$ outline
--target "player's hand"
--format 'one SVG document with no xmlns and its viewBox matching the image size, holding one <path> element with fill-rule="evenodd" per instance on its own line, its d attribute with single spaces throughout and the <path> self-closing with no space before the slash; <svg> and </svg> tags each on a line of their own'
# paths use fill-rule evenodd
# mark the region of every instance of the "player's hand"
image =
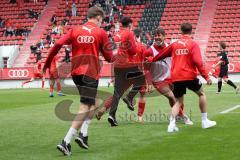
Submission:
<svg viewBox="0 0 240 160">
<path fill-rule="evenodd" d="M 214 65 L 212 65 L 212 68 L 215 69 L 217 67 Z"/>
<path fill-rule="evenodd" d="M 154 88 L 153 85 L 147 85 L 147 92 L 151 93 L 151 91 L 152 93 Z"/>
<path fill-rule="evenodd" d="M 145 62 L 151 62 L 149 63 L 153 62 L 153 58 L 155 57 L 150 56 L 152 57 L 145 57 Z"/>
<path fill-rule="evenodd" d="M 212 80 L 210 79 L 208 80 L 207 81 L 207 85 L 212 85 Z"/>
</svg>

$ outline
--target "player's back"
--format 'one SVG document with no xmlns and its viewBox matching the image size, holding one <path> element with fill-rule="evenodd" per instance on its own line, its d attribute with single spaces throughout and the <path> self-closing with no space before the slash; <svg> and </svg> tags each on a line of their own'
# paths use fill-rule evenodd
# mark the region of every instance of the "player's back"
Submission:
<svg viewBox="0 0 240 160">
<path fill-rule="evenodd" d="M 173 80 L 175 81 L 184 80 L 191 80 L 196 78 L 197 76 L 197 68 L 194 60 L 193 59 L 193 54 L 201 54 L 199 48 L 198 44 L 192 40 L 189 36 L 183 36 L 183 37 L 172 44 L 173 45 L 172 48 L 172 71 L 171 75 Z"/>
<path fill-rule="evenodd" d="M 116 60 L 114 62 L 115 67 L 120 68 L 126 68 L 134 66 L 136 66 L 135 61 L 135 59 L 133 55 L 135 55 L 137 51 L 136 50 L 136 45 L 133 32 L 129 29 L 123 28 L 122 27 L 119 33 L 118 32 L 119 40 L 119 44 L 118 51 L 116 56 Z"/>
<path fill-rule="evenodd" d="M 103 44 L 107 36 L 106 32 L 101 29 L 95 24 L 91 22 L 88 22 L 84 24 L 84 25 L 73 28 L 72 31 L 71 35 L 72 41 L 72 75 L 77 75 L 86 74 L 94 78 L 98 78 L 98 77 L 100 70 L 99 56 L 99 52 L 103 50 L 103 47 L 107 47 L 107 46 L 103 46 Z"/>
</svg>

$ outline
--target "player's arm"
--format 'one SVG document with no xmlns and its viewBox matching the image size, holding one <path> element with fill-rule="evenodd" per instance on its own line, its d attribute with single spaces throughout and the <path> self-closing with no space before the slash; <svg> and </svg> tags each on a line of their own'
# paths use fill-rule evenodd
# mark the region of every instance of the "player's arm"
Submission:
<svg viewBox="0 0 240 160">
<path fill-rule="evenodd" d="M 193 46 L 191 53 L 192 53 L 192 57 L 193 61 L 201 75 L 206 81 L 209 81 L 210 79 L 209 75 L 207 73 L 202 57 L 200 50 L 199 45 L 195 43 Z"/>
<path fill-rule="evenodd" d="M 104 31 L 102 31 L 102 42 L 100 50 L 103 56 L 107 62 L 112 62 L 113 58 L 113 54 L 112 50 L 111 46 L 112 47 L 106 32 Z"/>
<path fill-rule="evenodd" d="M 69 32 L 58 40 L 50 50 L 47 58 L 43 68 L 43 72 L 46 72 L 46 69 L 49 68 L 50 68 L 51 63 L 55 55 L 56 55 L 63 45 L 67 44 L 71 44 L 72 42 L 72 30 L 69 31 Z"/>
<path fill-rule="evenodd" d="M 154 62 L 164 59 L 168 57 L 171 57 L 172 56 L 173 44 L 170 45 L 166 48 L 160 53 L 155 56 L 152 61 L 153 62 Z"/>
<path fill-rule="evenodd" d="M 219 61 L 211 67 L 215 68 L 222 63 L 224 62 L 221 60 L 219 60 Z"/>
</svg>

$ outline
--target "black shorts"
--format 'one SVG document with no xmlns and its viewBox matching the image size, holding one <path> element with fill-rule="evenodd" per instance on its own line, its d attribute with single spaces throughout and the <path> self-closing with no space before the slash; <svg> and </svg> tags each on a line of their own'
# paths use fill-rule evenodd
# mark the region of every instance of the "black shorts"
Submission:
<svg viewBox="0 0 240 160">
<path fill-rule="evenodd" d="M 173 92 L 175 97 L 177 98 L 182 97 L 185 93 L 186 95 L 186 90 L 187 88 L 195 92 L 199 90 L 202 86 L 202 84 L 200 80 L 198 79 L 194 79 L 196 80 L 181 81 L 173 82 L 173 88 L 174 86 Z"/>
<path fill-rule="evenodd" d="M 75 74 L 72 78 L 74 82 L 78 89 L 80 97 L 80 102 L 86 105 L 95 105 L 95 100 L 97 93 L 98 84 L 98 80 L 96 80 L 92 78 L 85 75 L 81 75 L 75 76 Z"/>
<path fill-rule="evenodd" d="M 221 78 L 228 77 L 228 67 L 221 67 L 220 70 L 219 77 Z"/>
</svg>

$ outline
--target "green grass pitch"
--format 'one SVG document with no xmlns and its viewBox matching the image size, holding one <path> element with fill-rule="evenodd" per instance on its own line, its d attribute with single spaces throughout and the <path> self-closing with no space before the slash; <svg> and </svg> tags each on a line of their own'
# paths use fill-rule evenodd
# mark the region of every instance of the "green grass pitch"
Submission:
<svg viewBox="0 0 240 160">
<path fill-rule="evenodd" d="M 152 116 L 159 116 L 160 111 L 163 114 L 168 115 L 170 111 L 167 101 L 163 96 L 153 96 L 147 98 L 145 117 L 148 121 L 143 124 L 134 123 L 134 116 L 137 112 L 131 113 L 121 101 L 118 109 L 120 127 L 111 128 L 107 122 L 105 115 L 101 121 L 93 120 L 89 129 L 89 141 L 90 149 L 87 151 L 80 149 L 73 141 L 72 146 L 72 157 L 65 157 L 56 150 L 56 145 L 62 140 L 70 126 L 71 122 L 60 120 L 55 114 L 55 107 L 57 103 L 65 99 L 69 99 L 74 101 L 71 108 L 71 112 L 76 112 L 79 104 L 79 98 L 75 95 L 69 95 L 65 97 L 59 97 L 49 98 L 47 89 L 45 91 L 34 89 L 0 90 L 0 160 L 61 160 L 65 159 L 78 160 L 180 160 L 225 160 L 229 159 L 234 160 L 239 160 L 240 154 L 240 110 L 238 109 L 226 114 L 219 114 L 220 112 L 236 105 L 240 105 L 240 95 L 236 95 L 233 89 L 227 86 L 223 86 L 223 91 L 220 95 L 215 95 L 216 85 L 212 86 L 204 86 L 208 99 L 208 110 L 209 118 L 217 121 L 217 127 L 205 130 L 201 129 L 200 119 L 200 115 L 197 96 L 189 90 L 185 98 L 185 110 L 188 115 L 190 114 L 194 124 L 193 126 L 187 126 L 181 123 L 177 123 L 180 129 L 178 133 L 170 134 L 166 132 L 168 121 L 166 117 L 158 118 L 148 118 Z M 100 90 L 108 91 L 112 92 L 112 88 L 100 88 Z"/>
</svg>

